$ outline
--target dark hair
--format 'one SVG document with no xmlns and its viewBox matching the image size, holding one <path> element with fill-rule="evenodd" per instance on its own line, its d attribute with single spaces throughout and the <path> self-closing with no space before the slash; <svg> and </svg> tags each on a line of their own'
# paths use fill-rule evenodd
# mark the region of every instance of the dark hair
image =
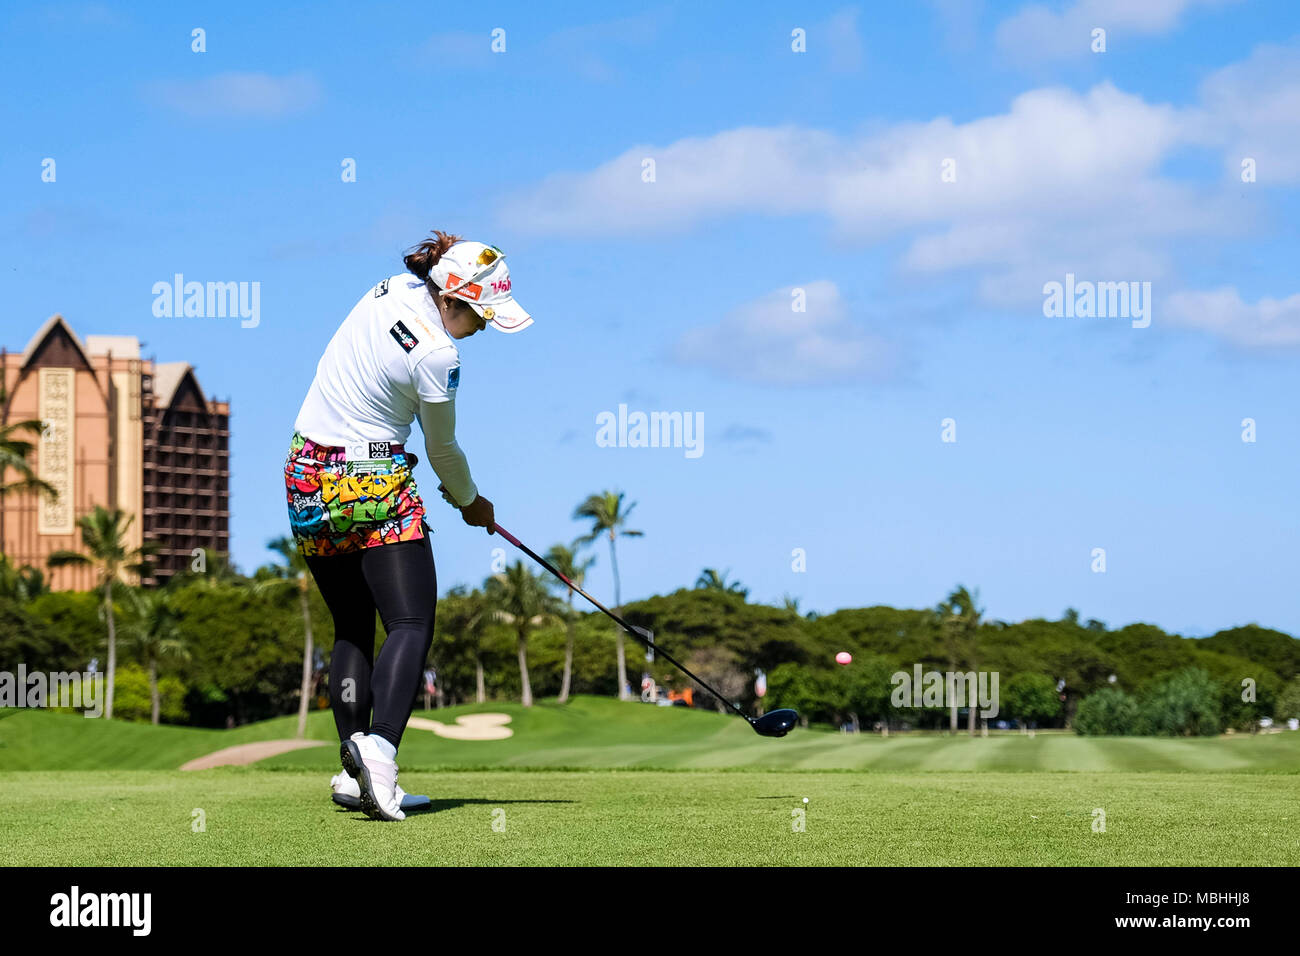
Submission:
<svg viewBox="0 0 1300 956">
<path fill-rule="evenodd" d="M 438 287 L 428 279 L 430 270 L 453 244 L 461 240 L 462 237 L 435 230 L 432 238 L 424 240 L 410 250 L 403 258 L 403 262 L 409 271 L 435 288 Z"/>
</svg>

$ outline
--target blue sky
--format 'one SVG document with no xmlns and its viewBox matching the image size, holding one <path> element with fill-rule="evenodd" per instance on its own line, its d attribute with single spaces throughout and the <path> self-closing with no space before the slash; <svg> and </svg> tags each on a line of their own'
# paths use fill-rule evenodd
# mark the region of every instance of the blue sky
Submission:
<svg viewBox="0 0 1300 956">
<path fill-rule="evenodd" d="M 5 10 L 0 178 L 6 345 L 20 348 L 47 315 L 61 311 L 80 334 L 137 334 L 160 361 L 191 360 L 209 394 L 232 401 L 232 551 L 245 569 L 269 559 L 264 542 L 287 532 L 281 468 L 293 421 L 324 344 L 358 298 L 433 227 L 500 245 L 509 253 L 515 292 L 537 323 L 516 337 L 484 332 L 463 344 L 458 429 L 476 478 L 504 525 L 539 548 L 578 534 L 571 509 L 587 492 L 618 486 L 637 502 L 633 524 L 647 533 L 619 549 L 627 599 L 691 584 L 703 566 L 728 569 L 762 601 L 797 595 L 806 610 L 868 605 L 931 606 L 958 581 L 979 588 L 988 615 L 1008 621 L 1076 609 L 1114 625 L 1143 620 L 1192 636 L 1251 621 L 1298 633 L 1295 477 L 1300 468 L 1300 282 L 1296 274 L 1300 171 L 1300 8 L 1281 0 L 1019 3 L 937 1 L 911 4 L 603 4 L 446 6 L 320 3 L 289 12 L 259 4 L 48 4 Z M 260 282 L 261 320 L 153 317 L 152 285 L 180 271 L 190 280 Z M 704 413 L 704 450 L 597 447 L 596 416 L 623 403 L 633 410 Z M 1081 281 L 1151 283 L 1151 326 L 1116 317 L 1045 317 L 1043 286 L 1073 273 Z M 423 474 L 442 586 L 482 580 L 501 541 L 462 526 Z M 595 594 L 612 595 L 605 551 L 589 577 Z M 1091 51 L 1093 27 L 1105 28 L 1106 52 Z M 1106 549 L 1106 573 L 1092 571 L 1093 548 Z M 192 29 L 205 30 L 206 52 L 192 52 Z M 1256 421 L 1256 442 L 1241 441 L 1244 418 Z M 44 159 L 56 160 L 56 181 L 41 181 Z M 792 571 L 793 549 L 806 552 L 806 572 Z"/>
</svg>

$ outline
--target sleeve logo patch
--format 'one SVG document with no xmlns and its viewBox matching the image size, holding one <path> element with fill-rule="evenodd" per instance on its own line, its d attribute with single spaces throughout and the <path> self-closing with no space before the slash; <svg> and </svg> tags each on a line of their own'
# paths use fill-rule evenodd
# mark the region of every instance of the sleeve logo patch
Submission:
<svg viewBox="0 0 1300 956">
<path fill-rule="evenodd" d="M 374 296 L 377 298 L 386 294 L 389 290 L 389 279 L 385 279 L 375 287 Z"/>
<path fill-rule="evenodd" d="M 400 320 L 395 325 L 390 328 L 390 333 L 402 348 L 409 354 L 419 343 L 417 339 Z"/>
<path fill-rule="evenodd" d="M 448 370 L 447 391 L 458 389 L 460 374 L 460 366 L 456 366 Z"/>
</svg>

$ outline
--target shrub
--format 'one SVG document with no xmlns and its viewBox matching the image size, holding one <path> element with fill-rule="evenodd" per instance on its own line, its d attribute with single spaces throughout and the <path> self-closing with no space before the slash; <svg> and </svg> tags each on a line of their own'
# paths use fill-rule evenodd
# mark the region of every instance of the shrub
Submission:
<svg viewBox="0 0 1300 956">
<path fill-rule="evenodd" d="M 1185 736 L 1215 736 L 1222 731 L 1221 689 L 1203 669 L 1190 668 L 1178 672 L 1153 686 L 1143 700 L 1141 727 L 1143 733 L 1154 735 Z"/>
<path fill-rule="evenodd" d="M 118 665 L 114 687 L 114 719 L 149 722 L 152 714 L 148 674 L 143 668 L 133 664 Z M 184 684 L 174 676 L 161 674 L 157 680 L 160 699 L 160 721 L 167 723 L 182 723 L 188 716 L 184 703 L 186 692 Z"/>
<path fill-rule="evenodd" d="M 1292 718 L 1300 718 L 1300 677 L 1295 677 L 1283 689 L 1274 708 L 1274 717 L 1278 722 L 1283 722 Z"/>
<path fill-rule="evenodd" d="M 1073 724 L 1076 733 L 1083 735 L 1130 735 L 1138 732 L 1140 716 L 1138 702 L 1121 688 L 1106 687 L 1085 698 L 1080 702 Z"/>
<path fill-rule="evenodd" d="M 1003 716 L 1011 716 L 1024 723 L 1050 720 L 1060 713 L 1062 704 L 1053 679 L 1045 674 L 1022 672 L 1014 675 L 1002 686 L 1000 693 L 1003 704 Z"/>
</svg>

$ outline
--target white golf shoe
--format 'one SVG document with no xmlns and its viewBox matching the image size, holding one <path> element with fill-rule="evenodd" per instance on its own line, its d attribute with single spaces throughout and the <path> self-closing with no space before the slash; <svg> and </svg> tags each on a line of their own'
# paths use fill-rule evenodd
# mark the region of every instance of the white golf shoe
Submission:
<svg viewBox="0 0 1300 956">
<path fill-rule="evenodd" d="M 348 740 L 342 742 L 340 754 L 343 768 L 358 785 L 361 808 L 367 815 L 375 819 L 390 821 L 399 821 L 405 818 L 397 794 L 396 781 L 398 770 L 395 760 L 386 757 L 371 738 L 362 732 L 357 732 Z"/>
<path fill-rule="evenodd" d="M 332 799 L 337 805 L 353 811 L 362 809 L 360 785 L 344 771 L 331 778 Z M 398 784 L 395 788 L 399 804 L 404 813 L 428 811 L 431 807 L 431 801 L 428 796 L 407 794 Z"/>
</svg>

